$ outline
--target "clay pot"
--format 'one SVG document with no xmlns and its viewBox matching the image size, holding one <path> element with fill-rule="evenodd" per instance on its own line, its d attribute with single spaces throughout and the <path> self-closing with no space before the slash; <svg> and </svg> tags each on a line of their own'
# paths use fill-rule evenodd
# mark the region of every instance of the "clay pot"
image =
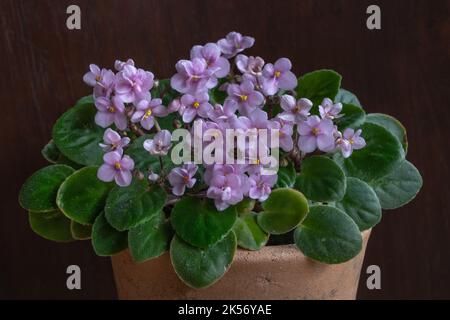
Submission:
<svg viewBox="0 0 450 320">
<path fill-rule="evenodd" d="M 350 261 L 336 265 L 328 265 L 314 261 L 304 256 L 294 245 L 268 246 L 258 251 L 237 250 L 233 263 L 227 273 L 217 282 L 208 288 L 200 289 L 193 289 L 184 284 L 176 275 L 171 265 L 168 252 L 158 258 L 142 263 L 134 263 L 127 250 L 111 258 L 119 299 L 126 299 L 237 299 L 355 299 L 357 291 L 360 273 L 368 240 L 370 235 L 370 230 L 363 232 L 363 247 L 359 255 Z"/>
</svg>

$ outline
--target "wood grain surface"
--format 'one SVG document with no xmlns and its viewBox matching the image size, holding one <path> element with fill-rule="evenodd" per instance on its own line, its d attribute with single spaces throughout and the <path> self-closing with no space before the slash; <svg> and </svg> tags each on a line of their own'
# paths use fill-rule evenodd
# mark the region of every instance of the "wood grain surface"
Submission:
<svg viewBox="0 0 450 320">
<path fill-rule="evenodd" d="M 399 119 L 408 128 L 409 148 L 408 158 L 417 166 L 424 178 L 424 187 L 416 200 L 401 209 L 385 212 L 382 222 L 373 230 L 364 265 L 380 265 L 382 276 L 382 290 L 366 289 L 366 276 L 363 271 L 358 297 L 363 299 L 436 298 L 450 298 L 450 207 L 449 203 L 450 73 L 450 38 L 449 1 L 403 0 L 391 1 L 323 0 L 319 1 L 215 0 L 123 0 L 82 1 L 78 0 L 0 0 L 0 110 L 3 129 L 1 138 L 0 267 L 0 298 L 108 299 L 116 296 L 109 258 L 96 257 L 88 242 L 57 244 L 41 239 L 29 229 L 26 212 L 17 204 L 18 191 L 25 178 L 46 163 L 40 154 L 41 147 L 50 139 L 53 122 L 80 97 L 90 93 L 90 89 L 81 81 L 89 62 L 112 68 L 115 59 L 134 58 L 138 65 L 151 70 L 161 78 L 172 76 L 176 60 L 188 56 L 191 46 L 217 40 L 233 29 L 256 38 L 256 45 L 247 53 L 260 55 L 268 61 L 287 56 L 292 60 L 296 75 L 322 68 L 333 68 L 343 75 L 343 87 L 356 92 L 367 111 L 388 113 Z M 373 3 L 379 4 L 382 14 L 382 29 L 374 31 L 366 29 L 366 7 Z M 66 290 L 66 267 L 71 264 L 80 265 L 82 272 L 82 290 Z M 82 14 L 82 29 L 71 31 L 66 28 L 66 7 L 71 4 L 79 4 Z"/>
</svg>

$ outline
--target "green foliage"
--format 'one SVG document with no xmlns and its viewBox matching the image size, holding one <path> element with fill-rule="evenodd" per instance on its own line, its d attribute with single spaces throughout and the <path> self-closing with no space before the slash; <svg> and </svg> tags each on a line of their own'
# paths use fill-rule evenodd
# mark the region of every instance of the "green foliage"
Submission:
<svg viewBox="0 0 450 320">
<path fill-rule="evenodd" d="M 31 176 L 28 178 L 22 187 L 19 194 L 19 204 L 25 209 L 36 212 L 42 212 L 53 211 L 57 209 L 56 200 L 57 193 L 60 186 L 74 171 L 72 168 L 64 165 L 50 165 L 37 171 Z"/>
<path fill-rule="evenodd" d="M 127 248 L 128 244 L 127 236 L 127 232 L 122 232 L 115 229 L 109 224 L 105 217 L 105 214 L 102 212 L 95 220 L 92 229 L 92 245 L 97 255 L 102 256 L 110 256 L 118 253 L 122 251 Z"/>
<path fill-rule="evenodd" d="M 283 234 L 293 229 L 305 218 L 308 211 L 308 204 L 307 200 L 303 194 L 297 190 L 285 188 L 280 188 L 272 191 L 268 199 L 262 203 L 263 211 L 258 214 L 257 221 L 261 228 L 268 233 L 273 234 Z"/>
<path fill-rule="evenodd" d="M 103 152 L 99 145 L 103 140 L 104 129 L 98 126 L 95 122 L 96 107 L 91 103 L 89 98 L 81 100 L 72 108 L 67 111 L 58 119 L 53 128 L 53 139 L 57 147 L 66 157 L 75 162 L 84 165 L 100 165 L 102 161 Z"/>
<path fill-rule="evenodd" d="M 66 216 L 75 221 L 82 224 L 92 224 L 96 218 L 103 210 L 107 196 L 114 184 L 101 181 L 97 178 L 97 173 L 98 167 L 86 167 L 77 171 L 67 178 L 61 186 L 58 191 L 56 202 L 59 208 Z"/>
<path fill-rule="evenodd" d="M 354 151 L 351 157 L 344 159 L 340 153 L 335 154 L 334 159 L 341 165 L 348 176 L 355 177 L 360 179 L 369 183 L 382 177 L 390 173 L 396 167 L 397 167 L 404 158 L 404 151 L 397 138 L 384 128 L 375 124 L 369 123 L 365 123 L 362 127 L 362 135 L 366 141 L 366 145 L 363 149 Z"/>
<path fill-rule="evenodd" d="M 343 104 L 351 104 L 356 106 L 362 108 L 362 106 L 359 100 L 356 96 L 356 95 L 349 91 L 342 88 L 340 88 L 334 100 L 337 104 L 339 102 Z"/>
<path fill-rule="evenodd" d="M 257 214 L 253 213 L 245 213 L 238 217 L 233 228 L 234 233 L 235 233 L 237 238 L 237 242 L 239 246 L 245 249 L 252 250 L 258 250 L 265 246 L 269 238 L 269 235 L 261 229 L 261 228 L 257 223 Z"/>
<path fill-rule="evenodd" d="M 49 162 L 54 164 L 57 163 L 58 159 L 60 155 L 60 152 L 53 140 L 50 140 L 44 147 L 41 151 L 41 153 L 45 159 Z"/>
<path fill-rule="evenodd" d="M 278 174 L 278 178 L 276 184 L 275 183 L 275 188 L 291 188 L 294 186 L 296 178 L 296 171 L 294 165 L 291 161 L 289 161 L 287 166 L 284 167 L 280 167 L 277 174 Z"/>
<path fill-rule="evenodd" d="M 314 104 L 314 106 L 318 106 L 324 98 L 329 98 L 333 101 L 338 93 L 341 81 L 341 76 L 334 71 L 330 70 L 318 70 L 304 75 L 298 79 L 297 94 L 297 98 L 307 98 L 311 100 Z"/>
<path fill-rule="evenodd" d="M 383 209 L 393 209 L 398 208 L 408 203 L 413 200 L 421 188 L 423 183 L 422 177 L 416 167 L 405 159 L 401 164 L 389 173 L 388 175 L 376 180 L 371 183 L 379 199 Z"/>
<path fill-rule="evenodd" d="M 63 215 L 58 209 L 53 211 L 44 213 L 40 212 L 29 212 L 29 223 L 32 230 L 37 234 L 45 239 L 54 241 L 59 242 L 69 242 L 74 240 L 71 233 L 70 226 L 70 220 Z"/>
<path fill-rule="evenodd" d="M 86 240 L 91 238 L 92 230 L 92 225 L 84 225 L 76 222 L 72 220 L 71 223 L 70 227 L 71 233 L 73 238 L 77 240 Z"/>
<path fill-rule="evenodd" d="M 349 177 L 347 180 L 347 186 L 345 195 L 343 199 L 336 203 L 336 207 L 340 209 L 350 216 L 358 226 L 361 231 L 368 229 L 376 225 L 381 219 L 382 212 L 380 203 L 376 194 L 372 188 L 365 182 L 356 178 Z"/>
<path fill-rule="evenodd" d="M 174 229 L 178 236 L 191 245 L 201 248 L 206 248 L 223 238 L 232 228 L 236 220 L 237 215 L 235 206 L 231 206 L 223 211 L 219 212 L 216 208 L 212 200 L 208 199 L 203 199 L 191 197 L 185 197 L 175 204 L 171 214 L 171 222 Z"/>
<path fill-rule="evenodd" d="M 313 156 L 304 159 L 302 162 L 300 174 L 297 178 L 295 185 L 295 188 L 303 193 L 308 199 L 319 202 L 329 202 L 341 200 L 345 194 L 346 186 L 346 179 L 343 171 L 334 161 L 324 156 Z"/>
<path fill-rule="evenodd" d="M 136 262 L 140 262 L 160 256 L 169 249 L 170 243 L 173 233 L 169 222 L 165 220 L 164 212 L 161 212 L 156 215 L 152 215 L 151 219 L 129 230 L 128 239 L 131 255 Z"/>
<path fill-rule="evenodd" d="M 365 122 L 376 124 L 385 128 L 397 138 L 402 145 L 406 154 L 408 146 L 407 135 L 405 127 L 398 120 L 391 116 L 385 114 L 377 113 L 372 113 L 367 115 Z"/>
<path fill-rule="evenodd" d="M 344 103 L 341 113 L 344 115 L 342 117 L 335 120 L 339 130 L 343 131 L 344 129 L 349 127 L 352 128 L 358 128 L 364 123 L 365 117 L 365 113 L 362 108 L 355 105 Z"/>
<path fill-rule="evenodd" d="M 362 237 L 358 227 L 352 219 L 342 211 L 336 208 L 328 206 L 319 205 L 311 207 L 308 216 L 296 230 L 294 236 L 295 245 L 308 257 L 324 263 L 335 264 L 344 262 L 356 256 L 360 251 L 362 247 Z"/>
<path fill-rule="evenodd" d="M 214 283 L 225 274 L 232 262 L 236 249 L 236 235 L 231 231 L 222 239 L 206 248 L 200 248 L 192 246 L 185 242 L 176 235 L 171 242 L 170 253 L 172 264 L 177 275 L 188 285 L 194 288 L 204 288 Z"/>
<path fill-rule="evenodd" d="M 167 199 L 167 195 L 163 188 L 155 184 L 149 186 L 146 180 L 142 180 L 134 179 L 130 186 L 124 187 L 117 186 L 112 189 L 107 199 L 105 209 L 105 216 L 109 223 L 115 228 L 120 231 L 128 230 L 137 226 L 149 220 L 160 212 L 163 208 Z"/>
</svg>

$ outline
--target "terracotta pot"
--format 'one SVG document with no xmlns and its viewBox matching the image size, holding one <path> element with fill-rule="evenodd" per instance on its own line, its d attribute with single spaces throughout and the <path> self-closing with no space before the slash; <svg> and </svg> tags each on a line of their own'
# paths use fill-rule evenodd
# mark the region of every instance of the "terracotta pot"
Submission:
<svg viewBox="0 0 450 320">
<path fill-rule="evenodd" d="M 233 263 L 227 273 L 216 283 L 206 289 L 193 289 L 184 284 L 176 275 L 171 265 L 169 254 L 167 253 L 158 258 L 142 263 L 134 263 L 127 250 L 111 258 L 119 299 L 126 299 L 237 299 L 355 299 L 362 265 L 366 247 L 370 234 L 370 230 L 363 233 L 363 247 L 361 253 L 350 261 L 336 265 L 329 265 L 320 263 L 307 258 L 293 245 L 271 246 L 265 247 L 259 251 L 253 251 L 237 250 Z"/>
</svg>

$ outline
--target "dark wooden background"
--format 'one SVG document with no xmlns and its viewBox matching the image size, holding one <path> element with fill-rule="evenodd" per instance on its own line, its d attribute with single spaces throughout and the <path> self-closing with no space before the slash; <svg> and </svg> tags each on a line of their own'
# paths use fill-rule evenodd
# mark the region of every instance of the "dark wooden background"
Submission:
<svg viewBox="0 0 450 320">
<path fill-rule="evenodd" d="M 100 1 L 57 0 L 0 0 L 0 116 L 1 132 L 0 273 L 0 298 L 20 298 L 107 299 L 116 297 L 109 259 L 95 256 L 88 242 L 78 242 L 66 245 L 49 242 L 33 234 L 27 223 L 27 213 L 17 205 L 18 190 L 27 176 L 46 164 L 40 153 L 41 147 L 50 139 L 52 123 L 79 98 L 90 93 L 90 89 L 82 83 L 82 76 L 91 62 L 112 68 L 115 59 L 134 58 L 138 65 L 151 70 L 160 78 L 172 76 L 176 60 L 188 56 L 191 46 L 217 40 L 232 29 L 256 37 L 256 45 L 247 53 L 260 55 L 270 62 L 285 56 L 291 58 L 297 75 L 320 68 L 333 68 L 343 75 L 343 87 L 356 92 L 367 111 L 388 113 L 400 119 L 407 128 L 410 145 L 408 157 L 420 170 L 424 179 L 424 187 L 415 201 L 400 209 L 385 214 L 381 223 L 373 230 L 364 265 L 376 264 L 382 268 L 382 289 L 370 291 L 365 286 L 366 275 L 362 274 L 359 297 L 364 299 L 383 298 L 450 298 L 450 217 L 449 194 L 450 70 L 450 38 L 449 1 L 364 1 L 334 0 L 308 1 L 218 0 Z M 65 288 L 66 266 L 76 264 L 82 268 L 82 291 L 70 291 Z M 382 12 L 382 30 L 371 31 L 366 28 L 366 7 L 372 3 L 379 4 Z M 70 31 L 66 28 L 66 7 L 77 3 L 82 9 L 82 30 Z"/>
</svg>

